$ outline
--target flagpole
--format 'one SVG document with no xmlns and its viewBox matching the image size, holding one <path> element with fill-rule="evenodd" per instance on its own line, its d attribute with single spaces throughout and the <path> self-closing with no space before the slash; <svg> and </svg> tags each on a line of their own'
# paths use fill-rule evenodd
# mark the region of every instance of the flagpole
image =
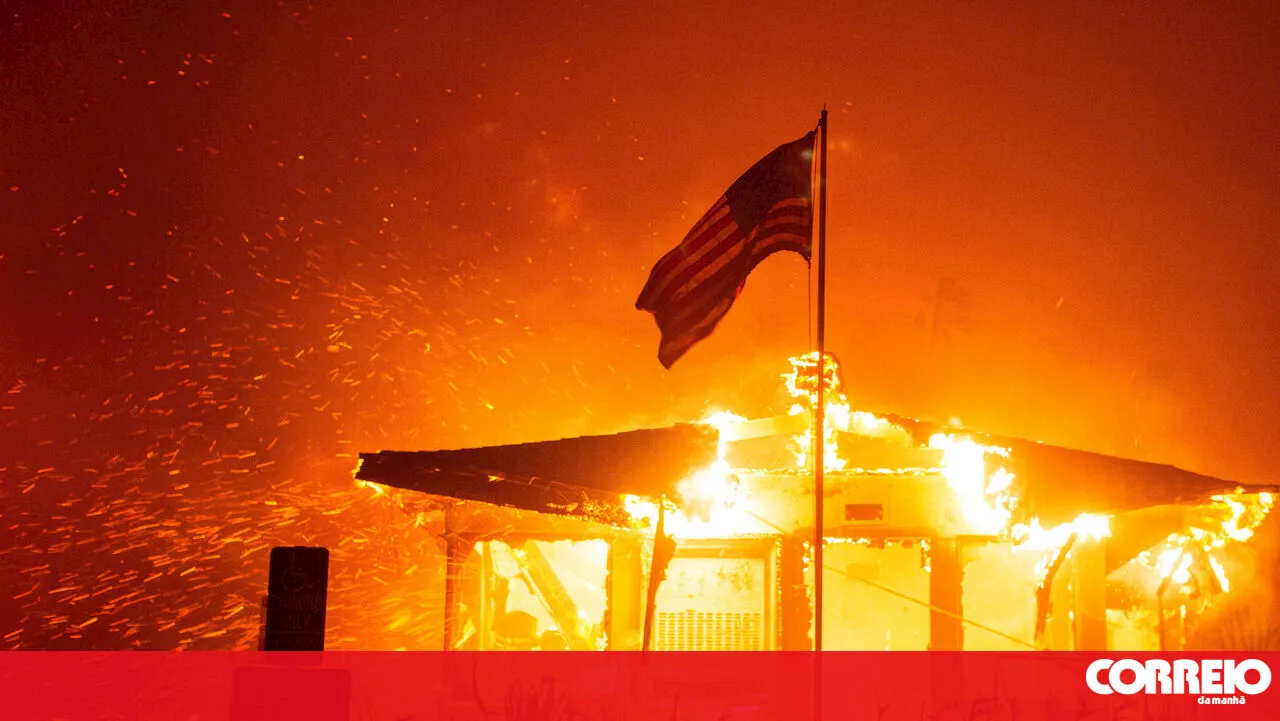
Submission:
<svg viewBox="0 0 1280 721">
<path fill-rule="evenodd" d="M 825 312 L 827 159 L 828 114 L 824 105 L 819 122 L 821 133 L 821 160 L 819 179 L 817 238 L 818 270 L 816 327 L 818 360 L 817 398 L 814 423 L 815 493 L 814 560 L 815 595 L 814 648 L 818 655 L 815 660 L 815 721 L 822 719 L 821 706 L 822 689 L 821 672 L 821 658 L 823 631 L 823 528 L 825 436 Z"/>
</svg>

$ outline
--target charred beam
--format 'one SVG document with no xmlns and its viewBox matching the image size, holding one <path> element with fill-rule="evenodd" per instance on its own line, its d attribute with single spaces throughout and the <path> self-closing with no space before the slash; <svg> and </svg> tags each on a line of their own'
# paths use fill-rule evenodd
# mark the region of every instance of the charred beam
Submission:
<svg viewBox="0 0 1280 721">
<path fill-rule="evenodd" d="M 630 523 L 620 498 L 627 494 L 655 497 L 676 495 L 676 483 L 716 460 L 719 440 L 716 430 L 710 426 L 685 424 L 666 428 L 512 445 L 441 451 L 385 451 L 361 455 L 356 478 L 402 489 L 541 512 L 578 517 L 624 527 Z"/>
<path fill-rule="evenodd" d="M 1272 490 L 1275 486 L 1254 486 L 1187 471 L 1172 466 L 1111 457 L 1098 454 L 1020 441 L 1006 446 L 1012 451 L 1018 477 L 1023 479 L 1023 500 L 1020 505 L 1029 517 L 1039 517 L 1047 525 L 1067 522 L 1082 513 L 1116 513 L 1160 505 L 1203 504 L 1214 495 Z"/>
<path fill-rule="evenodd" d="M 1152 506 L 1204 503 L 1216 494 L 1274 492 L 1279 488 L 1276 484 L 1251 485 L 1191 472 L 1169 465 L 1132 460 L 1012 438 L 985 434 L 933 424 L 899 416 L 885 415 L 885 419 L 909 432 L 916 444 L 925 445 L 934 433 L 971 437 L 980 442 L 1010 450 L 1015 474 L 1021 487 L 1019 510 L 1027 519 L 1039 518 L 1046 527 L 1069 521 L 1083 513 L 1113 514 Z"/>
</svg>

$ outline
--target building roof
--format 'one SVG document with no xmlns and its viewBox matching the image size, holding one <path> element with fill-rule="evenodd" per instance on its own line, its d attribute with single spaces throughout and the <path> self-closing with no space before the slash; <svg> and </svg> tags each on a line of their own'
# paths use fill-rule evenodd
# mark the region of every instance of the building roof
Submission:
<svg viewBox="0 0 1280 721">
<path fill-rule="evenodd" d="M 669 427 L 520 444 L 433 451 L 385 451 L 361 454 L 356 479 L 416 492 L 578 518 L 624 527 L 632 524 L 622 496 L 677 497 L 677 483 L 718 459 L 719 432 L 710 425 L 684 424 Z M 938 425 L 899 416 L 880 416 L 905 432 L 920 446 L 937 433 L 971 438 L 982 443 L 1010 450 L 1007 462 L 1019 483 L 1017 513 L 1024 520 L 1038 517 L 1045 528 L 1069 521 L 1083 513 L 1113 514 L 1156 506 L 1205 503 L 1217 494 L 1277 492 L 1277 485 L 1246 484 L 1187 471 L 1168 465 L 1138 461 Z"/>
</svg>

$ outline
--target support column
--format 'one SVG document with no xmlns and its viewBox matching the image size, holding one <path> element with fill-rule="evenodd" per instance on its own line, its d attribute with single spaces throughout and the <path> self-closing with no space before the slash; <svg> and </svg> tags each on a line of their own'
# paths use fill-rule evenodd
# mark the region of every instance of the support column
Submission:
<svg viewBox="0 0 1280 721">
<path fill-rule="evenodd" d="M 778 575 L 779 580 L 778 649 L 786 651 L 812 651 L 811 632 L 813 608 L 805 578 L 805 539 L 789 536 L 781 540 Z"/>
<path fill-rule="evenodd" d="M 479 543 L 479 571 L 477 581 L 477 596 L 473 622 L 477 627 L 477 649 L 482 650 L 489 650 L 494 647 L 492 629 L 495 612 L 495 598 L 493 584 L 492 540 Z"/>
<path fill-rule="evenodd" d="M 1073 612 L 1074 650 L 1089 651 L 1106 651 L 1108 645 L 1106 611 L 1106 565 L 1104 540 L 1077 542 L 1068 561 L 1072 565 L 1071 582 L 1074 605 Z"/>
<path fill-rule="evenodd" d="M 1051 578 L 1052 585 L 1049 590 L 1049 606 L 1043 638 L 1043 643 L 1046 649 L 1056 651 L 1068 651 L 1073 649 L 1075 641 L 1075 631 L 1072 619 L 1072 611 L 1075 600 L 1071 582 L 1074 575 L 1074 564 L 1068 555 Z"/>
<path fill-rule="evenodd" d="M 811 627 L 814 610 L 805 576 L 806 552 L 806 537 L 788 536 L 782 539 L 778 553 L 778 599 L 777 610 L 778 648 L 783 651 L 812 651 Z M 812 693 L 814 686 L 814 654 L 775 654 L 774 658 L 778 659 L 774 701 L 776 705 L 774 717 L 793 719 L 797 721 L 812 721 L 814 708 Z"/>
<path fill-rule="evenodd" d="M 963 608 L 963 544 L 958 538 L 931 538 L 930 543 L 930 651 L 963 651 L 963 625 L 961 620 Z M 963 673 L 962 655 L 955 653 L 929 654 L 929 672 L 925 686 L 928 690 L 928 707 L 933 717 L 941 717 L 954 712 L 954 700 L 961 697 Z"/>
<path fill-rule="evenodd" d="M 443 632 L 443 646 L 446 651 L 454 650 L 462 629 L 459 625 L 458 610 L 461 595 L 464 563 L 474 545 L 473 541 L 461 537 L 455 533 L 454 508 L 448 508 L 445 513 L 445 530 L 444 537 L 446 549 Z"/>
<path fill-rule="evenodd" d="M 642 600 L 644 596 L 644 559 L 642 538 L 636 533 L 618 533 L 610 541 L 608 582 L 607 587 L 608 621 L 606 631 L 608 635 L 609 651 L 630 651 L 639 650 L 641 646 L 643 615 Z"/>
<path fill-rule="evenodd" d="M 957 651 L 963 649 L 962 598 L 963 565 L 958 541 L 954 538 L 935 538 L 930 540 L 930 638 L 929 649 L 933 651 Z"/>
</svg>

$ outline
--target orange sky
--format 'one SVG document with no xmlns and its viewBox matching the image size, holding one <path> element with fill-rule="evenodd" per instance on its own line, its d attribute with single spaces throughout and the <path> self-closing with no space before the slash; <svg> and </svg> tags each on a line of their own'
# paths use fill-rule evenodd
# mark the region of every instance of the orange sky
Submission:
<svg viewBox="0 0 1280 721">
<path fill-rule="evenodd" d="M 467 446 L 603 432 L 697 418 L 716 407 L 759 416 L 786 408 L 779 376 L 808 342 L 805 263 L 794 256 L 764 262 L 719 330 L 667 372 L 656 362 L 657 327 L 632 306 L 650 268 L 744 169 L 772 148 L 811 129 L 824 102 L 831 111 L 829 347 L 841 358 L 854 404 L 1151 461 L 1248 481 L 1271 481 L 1280 409 L 1280 358 L 1273 349 L 1280 257 L 1280 15 L 1262 2 L 1116 8 L 1110 2 L 1034 9 L 1023 3 L 970 3 L 928 8 L 900 3 L 744 7 L 742 3 L 505 3 L 354 5 L 220 1 L 202 3 L 75 3 L 7 10 L 0 47 L 0 218 L 0 391 L 0 483 L 10 545 L 40 550 L 68 536 L 48 530 L 135 489 L 144 497 L 188 478 L 183 504 L 249 503 L 301 477 L 339 492 L 355 451 Z M 41 555 L 8 554 L 6 574 L 38 564 Z M 947 300 L 935 342 L 933 317 L 940 289 Z"/>
</svg>

